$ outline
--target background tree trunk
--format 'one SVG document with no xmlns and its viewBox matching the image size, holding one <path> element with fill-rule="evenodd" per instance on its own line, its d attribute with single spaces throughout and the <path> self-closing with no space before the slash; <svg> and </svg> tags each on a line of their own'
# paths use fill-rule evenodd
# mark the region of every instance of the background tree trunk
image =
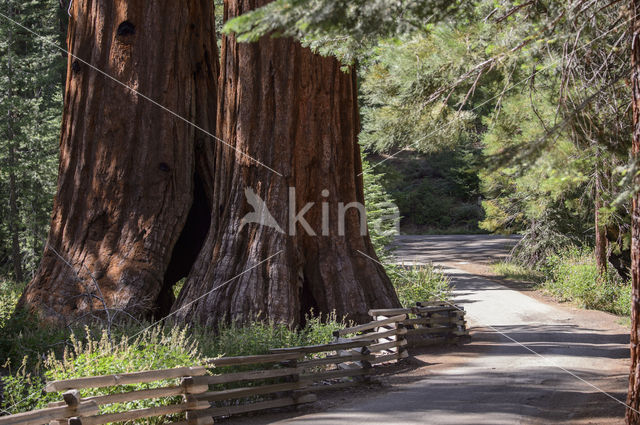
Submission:
<svg viewBox="0 0 640 425">
<path fill-rule="evenodd" d="M 57 319 L 80 316 L 102 306 L 102 296 L 107 306 L 143 313 L 160 308 L 168 309 L 172 303 L 171 285 L 189 270 L 209 225 L 211 186 L 203 183 L 212 173 L 213 140 L 190 125 L 91 68 L 80 60 L 70 57 L 68 61 L 57 194 L 55 199 L 48 242 L 39 270 L 21 298 L 20 305 L 39 311 L 44 318 Z M 208 131 L 214 133 L 218 66 L 213 2 L 209 0 L 162 0 L 150 2 L 118 0 L 111 2 L 89 0 L 73 3 L 67 41 L 69 52 Z"/>
<path fill-rule="evenodd" d="M 602 208 L 602 195 L 603 191 L 602 178 L 602 170 L 601 163 L 602 159 L 599 153 L 599 147 L 596 146 L 596 164 L 595 171 L 594 194 L 595 240 L 595 248 L 594 252 L 598 271 L 601 275 L 605 274 L 607 270 L 607 261 L 608 255 L 607 250 L 608 241 L 606 237 L 606 228 L 601 219 L 600 209 Z"/>
<path fill-rule="evenodd" d="M 393 288 L 382 267 L 357 251 L 376 258 L 368 234 L 361 235 L 359 212 L 352 208 L 346 213 L 345 236 L 338 235 L 338 203 L 364 202 L 358 141 L 359 121 L 355 70 L 345 74 L 336 59 L 316 55 L 290 39 L 273 39 L 266 37 L 253 44 L 237 43 L 233 36 L 224 36 L 222 44 L 220 89 L 219 136 L 236 148 L 274 169 L 276 173 L 224 146 L 218 146 L 212 230 L 175 306 L 181 318 L 215 322 L 224 318 L 247 320 L 259 315 L 279 322 L 298 323 L 312 307 L 316 312 L 335 312 L 355 320 L 366 320 L 369 307 L 398 307 L 398 301 Z M 258 224 L 241 225 L 242 218 L 255 209 L 248 204 L 245 189 L 250 189 L 264 200 L 271 214 L 285 234 L 272 227 Z M 294 237 L 289 226 L 289 186 L 295 189 L 295 216 L 308 201 L 316 204 L 303 216 L 318 236 L 311 236 L 298 224 Z M 260 0 L 231 0 L 225 3 L 225 20 L 267 3 Z M 322 233 L 322 202 L 327 202 L 329 222 L 328 232 Z M 225 285 L 200 300 L 194 300 L 221 284 Z M 270 260 L 240 275 L 270 256 Z"/>
<path fill-rule="evenodd" d="M 630 346 L 631 365 L 629 381 L 629 389 L 626 403 L 632 408 L 627 408 L 626 417 L 626 423 L 630 425 L 640 424 L 640 414 L 636 413 L 640 410 L 640 274 L 640 195 L 637 191 L 633 196 L 632 209 L 632 248 L 631 252 L 632 296 L 632 304 Z M 640 159 L 640 34 L 640 20 L 638 16 L 640 12 L 640 0 L 631 0 L 631 14 L 633 18 L 632 34 L 631 73 L 633 124 L 632 154 L 637 164 Z M 635 177 L 635 185 L 640 184 L 640 178 Z"/>
</svg>

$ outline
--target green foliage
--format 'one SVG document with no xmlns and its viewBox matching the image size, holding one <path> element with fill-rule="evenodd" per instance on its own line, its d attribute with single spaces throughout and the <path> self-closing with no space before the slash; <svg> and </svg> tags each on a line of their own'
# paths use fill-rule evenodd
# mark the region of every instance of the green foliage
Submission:
<svg viewBox="0 0 640 425">
<path fill-rule="evenodd" d="M 331 341 L 334 330 L 346 327 L 345 321 L 339 321 L 333 313 L 323 318 L 322 315 L 314 316 L 312 311 L 306 318 L 306 325 L 300 330 L 296 330 L 284 324 L 257 321 L 244 326 L 234 323 L 222 326 L 210 347 L 206 349 L 208 356 L 215 357 L 219 355 L 230 356 L 245 356 L 255 354 L 268 354 L 270 348 L 279 347 L 294 347 L 302 345 L 325 344 Z"/>
<path fill-rule="evenodd" d="M 631 307 L 631 283 L 622 281 L 615 271 L 608 270 L 604 275 L 599 274 L 592 250 L 580 249 L 576 247 L 569 247 L 557 254 L 550 256 L 547 260 L 544 270 L 547 279 L 542 287 L 552 295 L 562 300 L 575 302 L 584 307 L 612 312 L 621 315 L 630 315 Z"/>
<path fill-rule="evenodd" d="M 346 323 L 332 314 L 324 316 L 310 314 L 306 317 L 305 326 L 298 331 L 286 325 L 256 321 L 244 326 L 233 324 L 222 326 L 216 334 L 212 329 L 171 325 L 139 333 L 146 325 L 142 323 L 119 327 L 110 340 L 105 330 L 86 327 L 81 333 L 67 333 L 63 331 L 51 335 L 51 329 L 39 327 L 37 322 L 20 322 L 26 328 L 19 332 L 30 332 L 33 337 L 41 337 L 40 343 L 29 340 L 32 356 L 23 358 L 19 368 L 13 372 L 10 359 L 4 363 L 9 374 L 0 378 L 0 387 L 4 387 L 4 394 L 0 404 L 0 410 L 13 413 L 45 407 L 48 402 L 60 400 L 59 394 L 42 395 L 45 381 L 178 367 L 203 364 L 204 359 L 222 356 L 252 355 L 268 353 L 270 348 L 320 344 L 327 343 L 333 338 L 333 331 L 346 327 Z M 163 387 L 177 384 L 177 380 L 165 380 L 146 384 L 124 385 L 99 389 L 87 389 L 80 392 L 84 397 Z M 101 407 L 101 414 L 170 404 L 180 401 L 174 397 L 154 400 L 145 400 Z M 178 420 L 182 415 L 172 415 L 162 418 L 137 421 L 132 423 L 157 424 L 165 423 L 165 419 Z M 23 344 L 25 337 L 10 339 L 11 354 L 20 355 L 16 341 Z M 4 347 L 6 335 L 4 327 L 1 341 Z M 63 344 L 50 343 L 55 338 Z M 13 331 L 17 331 L 18 324 L 14 323 Z"/>
<path fill-rule="evenodd" d="M 50 394 L 44 397 L 41 392 L 45 380 L 56 380 L 169 368 L 202 364 L 202 360 L 196 342 L 189 336 L 186 328 L 174 328 L 147 332 L 131 342 L 127 336 L 122 336 L 118 342 L 111 341 L 105 332 L 98 338 L 94 338 L 92 330 L 86 329 L 83 339 L 71 334 L 70 345 L 66 347 L 62 356 L 50 352 L 45 358 L 42 364 L 43 374 L 38 376 L 39 368 L 32 372 L 27 372 L 28 361 L 24 360 L 22 366 L 15 374 L 0 378 L 5 388 L 5 395 L 0 407 L 14 413 L 26 410 L 45 407 L 48 402 L 58 400 L 60 394 Z M 162 387 L 179 384 L 175 379 L 144 384 L 124 385 L 95 389 L 81 389 L 81 396 L 86 397 Z M 121 403 L 101 407 L 101 413 L 106 413 L 173 404 L 181 399 L 174 397 Z M 139 420 L 131 423 L 150 424 L 159 424 L 166 423 L 166 419 L 179 419 L 182 415 L 170 415 L 166 417 Z M 15 407 L 8 408 L 18 401 L 27 398 Z"/>
<path fill-rule="evenodd" d="M 365 205 L 367 216 L 367 222 L 370 237 L 377 255 L 381 258 L 388 256 L 389 252 L 389 244 L 393 241 L 393 237 L 399 233 L 399 228 L 400 214 L 392 196 L 386 190 L 383 184 L 384 175 L 376 172 L 367 161 L 363 161 L 363 176 Z"/>
<path fill-rule="evenodd" d="M 322 54 L 333 54 L 346 63 L 352 63 L 357 56 L 372 46 L 380 38 L 422 29 L 430 20 L 438 20 L 459 10 L 469 3 L 461 1 L 435 0 L 406 2 L 399 0 L 383 0 L 374 2 L 366 0 L 276 0 L 256 10 L 248 12 L 227 22 L 222 30 L 227 33 L 236 33 L 240 41 L 254 41 L 267 34 L 278 36 L 293 36 Z"/>
<path fill-rule="evenodd" d="M 499 276 L 509 279 L 529 282 L 540 283 L 544 280 L 544 275 L 541 271 L 533 269 L 524 265 L 509 261 L 502 261 L 492 265 L 491 268 L 493 272 Z"/>
<path fill-rule="evenodd" d="M 0 377 L 0 384 L 3 388 L 2 398 L 0 400 L 0 411 L 4 414 L 13 414 L 40 408 L 45 408 L 49 402 L 60 400 L 56 394 L 44 393 L 45 382 L 39 373 L 39 366 L 34 370 L 29 367 L 29 360 L 25 357 L 22 361 L 17 370 L 13 371 L 11 362 L 7 362 L 2 366 L 9 371 L 9 375 Z"/>
<path fill-rule="evenodd" d="M 63 43 L 64 35 L 61 30 L 63 13 L 56 0 L 33 0 L 25 1 L 9 0 L 2 3 L 1 12 L 28 28 L 32 28 L 43 37 L 37 36 L 3 19 L 0 26 L 0 94 L 0 135 L 0 196 L 4 202 L 0 203 L 0 272 L 14 279 L 26 279 L 24 271 L 33 271 L 39 260 L 48 228 L 52 201 L 56 183 L 58 142 L 62 101 L 62 86 L 65 70 L 65 59 L 46 42 Z M 14 260 L 19 266 L 15 268 Z"/>
<path fill-rule="evenodd" d="M 70 330 L 63 327 L 43 325 L 39 323 L 37 317 L 23 310 L 13 311 L 11 316 L 0 329 L 0 365 L 10 360 L 21 359 L 25 356 L 28 356 L 28 369 L 31 370 L 50 350 L 55 348 L 60 349 L 68 337 Z"/>
<path fill-rule="evenodd" d="M 585 195 L 589 190 L 589 178 L 593 165 L 593 153 L 589 150 L 580 149 L 573 144 L 566 133 L 556 134 L 555 142 L 525 164 L 516 164 L 490 168 L 480 173 L 482 190 L 486 198 L 483 202 L 486 216 L 479 226 L 487 231 L 505 233 L 522 232 L 524 236 L 516 252 L 518 259 L 529 264 L 535 264 L 568 244 L 584 244 L 591 233 L 589 223 L 593 222 L 593 206 Z M 553 85 L 540 87 L 536 93 L 518 93 L 508 96 L 503 102 L 500 110 L 486 121 L 492 125 L 484 136 L 485 156 L 490 157 L 506 150 L 518 150 L 530 142 L 544 136 L 546 123 L 552 123 L 556 119 L 557 101 Z M 536 105 L 535 109 L 531 107 L 533 101 Z"/>
<path fill-rule="evenodd" d="M 478 222 L 483 218 L 483 211 L 478 203 L 479 193 L 479 180 L 477 176 L 476 165 L 477 152 L 465 152 L 463 148 L 430 154 L 421 154 L 413 152 L 403 153 L 378 165 L 375 169 L 384 174 L 382 183 L 391 196 L 396 199 L 402 219 L 403 232 L 438 233 L 479 233 Z M 372 164 L 383 160 L 384 156 L 371 157 Z"/>
<path fill-rule="evenodd" d="M 70 348 L 66 349 L 61 359 L 51 354 L 45 361 L 45 376 L 47 380 L 69 379 L 85 376 L 94 376 L 198 365 L 202 363 L 197 344 L 188 334 L 187 328 L 174 327 L 170 329 L 150 331 L 130 342 L 128 337 L 124 336 L 116 343 L 110 340 L 104 331 L 100 339 L 94 339 L 87 328 L 85 339 L 77 339 L 72 335 Z M 179 384 L 179 380 L 172 379 L 143 384 L 123 385 L 98 389 L 81 390 L 81 396 L 85 397 L 164 387 Z M 101 413 L 108 413 L 173 404 L 180 401 L 181 397 L 171 397 L 167 398 L 135 401 L 126 403 L 119 403 L 101 407 Z M 166 417 L 152 418 L 137 421 L 133 423 L 156 424 L 163 424 L 169 419 L 178 420 L 183 415 L 170 415 Z"/>
<path fill-rule="evenodd" d="M 438 301 L 450 301 L 452 288 L 451 288 L 449 278 L 437 268 L 431 265 L 402 266 L 396 265 L 387 265 L 386 270 L 395 288 L 402 307 L 408 307 L 415 306 L 415 302 Z"/>
<path fill-rule="evenodd" d="M 14 311 L 19 298 L 24 288 L 24 284 L 17 284 L 10 280 L 0 278 L 0 331 L 4 328 L 9 321 Z"/>
</svg>

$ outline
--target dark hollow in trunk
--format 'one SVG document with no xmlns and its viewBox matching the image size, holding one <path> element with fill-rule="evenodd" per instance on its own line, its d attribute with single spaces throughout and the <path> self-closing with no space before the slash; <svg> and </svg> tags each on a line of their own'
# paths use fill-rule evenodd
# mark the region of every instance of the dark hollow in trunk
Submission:
<svg viewBox="0 0 640 425">
<path fill-rule="evenodd" d="M 357 139 L 359 124 L 355 70 L 344 74 L 335 58 L 319 57 L 290 39 L 273 39 L 266 37 L 253 44 L 237 43 L 233 36 L 225 36 L 222 41 L 220 88 L 220 106 L 217 124 L 219 136 L 241 152 L 247 154 L 277 171 L 281 176 L 227 147 L 218 145 L 216 156 L 212 229 L 174 307 L 181 319 L 215 323 L 222 319 L 249 320 L 257 317 L 288 323 L 300 323 L 303 314 L 313 307 L 316 312 L 332 312 L 359 321 L 368 320 L 367 309 L 399 306 L 397 296 L 383 268 L 363 254 L 376 258 L 368 234 L 361 235 L 359 212 L 351 207 L 346 214 L 344 237 L 338 234 L 338 203 L 363 202 L 360 154 Z M 245 189 L 250 189 L 264 200 L 270 213 L 285 234 L 272 227 L 256 224 L 241 225 L 243 217 L 255 209 L 247 203 Z M 312 237 L 298 224 L 295 237 L 289 234 L 289 187 L 296 189 L 295 212 L 299 212 L 308 201 L 316 204 L 303 216 L 317 235 Z M 225 3 L 225 20 L 262 5 L 264 1 L 231 1 Z M 330 235 L 322 235 L 322 202 L 329 203 Z M 206 297 L 187 305 L 208 292 Z M 268 262 L 255 266 L 268 257 Z"/>
<path fill-rule="evenodd" d="M 67 40 L 69 51 L 80 59 L 69 57 L 60 147 L 61 155 L 57 190 L 48 241 L 40 267 L 20 300 L 20 306 L 39 312 L 42 318 L 54 321 L 83 316 L 105 306 L 146 314 L 159 308 L 166 311 L 172 300 L 166 298 L 171 286 L 190 266 L 195 253 L 185 251 L 173 256 L 174 248 L 182 235 L 186 245 L 208 230 L 207 200 L 211 200 L 211 184 L 197 182 L 211 177 L 215 141 L 199 130 L 88 66 L 85 61 L 209 132 L 215 132 L 215 120 L 218 65 L 213 1 L 207 0 L 110 1 L 74 1 Z M 204 226 L 199 233 L 194 227 Z"/>
</svg>

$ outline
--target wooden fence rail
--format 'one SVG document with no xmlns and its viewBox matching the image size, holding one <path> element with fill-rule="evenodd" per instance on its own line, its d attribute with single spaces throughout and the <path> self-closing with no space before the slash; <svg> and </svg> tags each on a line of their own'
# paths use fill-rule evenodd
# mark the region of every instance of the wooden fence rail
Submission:
<svg viewBox="0 0 640 425">
<path fill-rule="evenodd" d="M 418 302 L 415 307 L 396 309 L 373 309 L 368 312 L 375 321 L 387 320 L 389 315 L 403 314 L 408 317 L 396 323 L 400 326 L 407 327 L 406 337 L 410 347 L 433 345 L 443 343 L 454 343 L 469 335 L 466 324 L 464 307 L 445 302 Z"/>
<path fill-rule="evenodd" d="M 205 425 L 214 423 L 214 418 L 267 409 L 298 405 L 315 401 L 317 392 L 366 382 L 376 371 L 375 365 L 397 361 L 408 356 L 406 349 L 408 335 L 419 334 L 452 336 L 466 333 L 464 313 L 442 305 L 419 305 L 410 309 L 371 310 L 375 319 L 371 322 L 336 331 L 334 342 L 320 345 L 270 349 L 271 354 L 219 358 L 206 361 L 204 365 L 62 380 L 47 383 L 46 392 L 63 392 L 61 401 L 50 403 L 48 408 L 8 416 L 0 417 L 0 425 L 97 425 L 183 413 L 184 419 L 172 425 Z M 173 385 L 82 398 L 80 390 L 131 385 L 156 383 L 160 381 L 173 381 Z M 171 404 L 110 413 L 100 413 L 101 406 L 133 402 L 143 400 L 162 400 Z M 238 371 L 238 366 L 249 370 Z"/>
</svg>

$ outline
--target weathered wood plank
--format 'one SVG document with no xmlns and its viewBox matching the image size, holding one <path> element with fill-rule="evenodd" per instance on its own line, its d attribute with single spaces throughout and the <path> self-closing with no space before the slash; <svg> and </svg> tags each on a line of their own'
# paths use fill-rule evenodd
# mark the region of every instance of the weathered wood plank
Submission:
<svg viewBox="0 0 640 425">
<path fill-rule="evenodd" d="M 209 407 L 208 403 L 203 401 L 198 406 L 190 402 L 165 406 L 158 406 L 149 408 L 132 410 L 130 411 L 113 413 L 86 417 L 75 417 L 69 420 L 69 425 L 100 425 L 115 422 L 121 422 L 152 417 L 184 412 L 195 409 L 205 409 Z"/>
<path fill-rule="evenodd" d="M 407 345 L 407 341 L 404 339 L 400 340 L 386 343 L 383 343 L 372 345 L 368 348 L 372 353 L 375 352 L 386 350 L 391 348 L 400 347 Z"/>
<path fill-rule="evenodd" d="M 372 329 L 388 324 L 401 321 L 406 319 L 407 315 L 401 313 L 395 316 L 380 320 L 373 321 L 368 323 L 336 331 L 337 335 L 338 336 L 361 332 Z"/>
<path fill-rule="evenodd" d="M 398 335 L 403 335 L 407 333 L 407 329 L 403 328 L 397 328 L 399 329 L 394 329 L 386 331 L 364 334 L 351 337 L 352 340 L 361 341 L 374 341 L 380 339 Z"/>
<path fill-rule="evenodd" d="M 223 357 L 216 359 L 211 359 L 204 362 L 208 365 L 220 367 L 222 366 L 243 365 L 251 364 L 272 363 L 297 359 L 303 356 L 303 353 L 287 352 L 286 353 L 258 355 L 245 356 L 229 357 Z"/>
<path fill-rule="evenodd" d="M 221 384 L 235 382 L 263 379 L 286 376 L 299 374 L 302 369 L 295 367 L 293 368 L 285 368 L 249 371 L 224 374 L 209 376 L 204 376 L 194 377 L 194 381 L 197 385 L 208 384 L 210 385 L 215 384 Z"/>
<path fill-rule="evenodd" d="M 335 364 L 344 362 L 357 361 L 370 360 L 374 358 L 374 357 L 368 354 L 365 355 L 357 353 L 350 353 L 345 355 L 339 355 L 331 356 L 319 359 L 313 359 L 304 361 L 298 363 L 298 366 L 304 369 L 312 367 L 325 365 L 330 364 Z"/>
<path fill-rule="evenodd" d="M 141 383 L 146 383 L 161 380 L 179 378 L 189 376 L 201 376 L 207 373 L 205 366 L 196 366 L 194 367 L 183 367 L 171 369 L 157 370 L 128 373 L 124 374 L 87 377 L 73 379 L 48 382 L 45 388 L 46 392 L 58 392 L 72 389 L 95 388 Z"/>
<path fill-rule="evenodd" d="M 90 415 L 97 414 L 99 410 L 98 404 L 90 400 L 86 402 L 81 402 L 77 407 L 70 407 L 65 404 L 63 407 L 53 407 L 26 412 L 8 416 L 0 417 L 0 425 L 41 425 L 49 422 L 67 418 L 78 415 Z"/>
<path fill-rule="evenodd" d="M 104 405 L 116 403 L 123 403 L 154 398 L 161 398 L 181 395 L 185 393 L 185 388 L 182 386 L 173 386 L 171 387 L 167 387 L 152 389 L 134 391 L 130 392 L 97 396 L 88 397 L 82 400 L 85 401 L 94 401 L 99 405 Z M 50 403 L 57 406 L 64 405 L 65 401 Z M 209 388 L 200 386 L 198 392 L 204 392 Z"/>
<path fill-rule="evenodd" d="M 317 373 L 304 374 L 299 377 L 302 382 L 312 382 L 321 380 L 342 378 L 343 377 L 349 377 L 360 376 L 370 374 L 374 374 L 376 370 L 369 368 L 361 368 L 353 370 L 335 370 Z"/>
<path fill-rule="evenodd" d="M 289 352 L 294 351 L 298 351 L 306 354 L 311 353 L 334 351 L 365 346 L 367 342 L 357 341 L 351 341 L 349 342 L 345 342 L 324 344 L 320 345 L 308 346 L 285 348 L 281 348 L 271 349 L 270 351 L 274 353 Z"/>
<path fill-rule="evenodd" d="M 438 334 L 444 334 L 451 333 L 455 332 L 455 328 L 449 327 L 432 327 L 428 328 L 424 327 L 426 328 L 422 328 L 408 329 L 407 336 L 415 335 Z"/>
<path fill-rule="evenodd" d="M 284 391 L 294 390 L 303 388 L 304 384 L 297 382 L 285 383 L 259 386 L 255 387 L 245 387 L 219 391 L 212 391 L 196 395 L 197 399 L 211 402 L 234 399 L 257 395 L 261 395 Z"/>
<path fill-rule="evenodd" d="M 188 419 L 197 418 L 204 416 L 210 416 L 215 417 L 228 416 L 255 411 L 264 410 L 274 408 L 284 407 L 298 404 L 314 402 L 318 398 L 313 394 L 307 394 L 297 398 L 291 397 L 286 397 L 262 402 L 233 406 L 212 408 L 196 412 L 190 412 L 186 415 Z"/>
</svg>

